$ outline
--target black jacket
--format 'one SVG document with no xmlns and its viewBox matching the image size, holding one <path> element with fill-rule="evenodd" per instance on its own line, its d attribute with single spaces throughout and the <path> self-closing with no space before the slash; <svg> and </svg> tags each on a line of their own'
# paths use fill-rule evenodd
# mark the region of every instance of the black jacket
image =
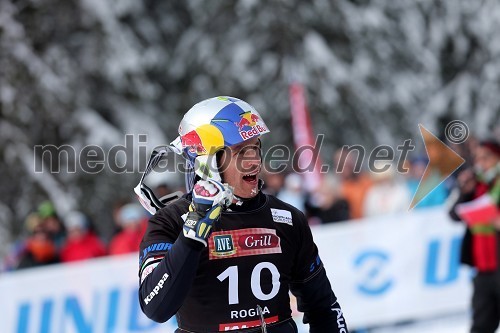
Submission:
<svg viewBox="0 0 500 333">
<path fill-rule="evenodd" d="M 311 332 L 347 332 L 343 316 L 327 277 L 306 219 L 300 211 L 274 197 L 261 194 L 240 206 L 232 205 L 215 224 L 206 249 L 199 243 L 182 235 L 183 216 L 188 210 L 190 198 L 184 197 L 164 208 L 151 218 L 141 245 L 139 276 L 141 280 L 139 295 L 142 310 L 149 318 L 162 323 L 175 314 L 180 328 L 192 332 L 214 332 L 237 329 L 244 332 L 250 332 L 244 329 L 260 325 L 256 308 L 259 304 L 268 323 L 268 332 L 295 332 L 294 325 L 287 325 L 291 329 L 283 331 L 284 324 L 290 321 L 291 315 L 289 291 L 297 296 L 299 311 L 305 312 L 305 321 L 310 323 Z M 272 328 L 280 326 L 280 330 Z"/>
</svg>

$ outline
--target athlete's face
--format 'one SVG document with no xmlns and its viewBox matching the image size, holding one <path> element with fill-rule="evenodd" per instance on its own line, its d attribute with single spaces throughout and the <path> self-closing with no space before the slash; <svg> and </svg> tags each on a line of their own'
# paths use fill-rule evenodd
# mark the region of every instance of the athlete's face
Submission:
<svg viewBox="0 0 500 333">
<path fill-rule="evenodd" d="M 261 169 L 260 143 L 257 138 L 254 138 L 237 145 L 225 149 L 221 158 L 220 163 L 223 181 L 227 183 L 234 188 L 234 194 L 239 197 L 244 198 L 250 198 L 256 196 L 258 192 L 258 175 Z"/>
</svg>

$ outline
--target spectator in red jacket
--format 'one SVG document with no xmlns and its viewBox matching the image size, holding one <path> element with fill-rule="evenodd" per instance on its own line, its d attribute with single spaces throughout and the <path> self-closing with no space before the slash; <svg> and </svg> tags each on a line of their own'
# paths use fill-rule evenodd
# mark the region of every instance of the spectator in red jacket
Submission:
<svg viewBox="0 0 500 333">
<path fill-rule="evenodd" d="M 111 255 L 130 253 L 137 252 L 145 230 L 147 219 L 146 211 L 138 204 L 130 204 L 123 205 L 118 212 L 117 217 L 118 221 L 117 222 L 122 229 L 119 233 L 114 236 L 110 244 L 109 251 Z"/>
<path fill-rule="evenodd" d="M 500 321 L 500 216 L 500 158 L 500 144 L 494 140 L 481 141 L 474 151 L 474 169 L 465 169 L 458 176 L 457 180 L 458 188 L 454 193 L 455 201 L 449 215 L 456 220 L 464 220 L 468 223 L 461 247 L 461 262 L 475 268 L 476 274 L 473 280 L 472 313 L 472 322 L 471 333 L 493 333 L 498 329 Z M 482 210 L 482 214 L 477 214 L 475 222 L 470 218 L 460 213 L 460 204 L 475 201 L 475 207 L 487 206 L 491 203 L 496 206 L 496 210 L 491 208 Z"/>
<path fill-rule="evenodd" d="M 103 256 L 107 253 L 104 245 L 98 237 L 90 229 L 90 224 L 88 219 L 82 212 L 72 212 L 65 218 L 65 223 L 67 230 L 67 239 L 61 250 L 61 261 L 66 262 L 82 260 Z"/>
</svg>

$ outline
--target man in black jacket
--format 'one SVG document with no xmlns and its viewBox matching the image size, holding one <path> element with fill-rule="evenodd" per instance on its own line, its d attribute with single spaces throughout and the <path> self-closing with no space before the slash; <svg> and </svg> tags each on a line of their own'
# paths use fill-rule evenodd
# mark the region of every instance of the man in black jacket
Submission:
<svg viewBox="0 0 500 333">
<path fill-rule="evenodd" d="M 476 224 L 468 223 L 465 235 L 462 242 L 461 257 L 461 262 L 475 268 L 477 272 L 473 282 L 473 292 L 472 307 L 473 313 L 471 333 L 494 333 L 499 326 L 500 318 L 500 219 L 498 208 L 500 204 L 500 145 L 496 142 L 491 140 L 481 142 L 474 152 L 474 170 L 467 169 L 461 172 L 458 177 L 458 186 L 459 194 L 450 212 L 451 217 L 456 220 L 461 220 L 459 213 L 459 204 L 471 201 L 485 195 L 489 196 L 497 207 L 496 216 L 487 221 L 480 221 Z"/>
<path fill-rule="evenodd" d="M 193 174 L 187 176 L 187 184 L 194 184 L 188 194 L 161 209 L 151 218 L 140 248 L 140 302 L 143 312 L 154 321 L 163 322 L 176 315 L 178 326 L 177 332 L 218 332 L 225 331 L 248 332 L 297 333 L 297 328 L 291 316 L 289 290 L 298 298 L 298 310 L 304 312 L 304 322 L 309 324 L 311 333 L 348 332 L 342 311 L 328 279 L 306 219 L 300 211 L 272 196 L 263 194 L 260 190 L 262 183 L 259 178 L 261 159 L 260 135 L 270 132 L 256 110 L 244 101 L 230 97 L 217 97 L 197 103 L 184 117 L 179 128 L 179 137 L 173 144 L 191 163 Z"/>
</svg>

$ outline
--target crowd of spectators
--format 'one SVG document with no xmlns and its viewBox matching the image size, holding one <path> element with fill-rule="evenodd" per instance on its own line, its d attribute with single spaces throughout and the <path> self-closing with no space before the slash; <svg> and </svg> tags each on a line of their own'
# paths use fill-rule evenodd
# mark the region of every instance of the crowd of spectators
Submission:
<svg viewBox="0 0 500 333">
<path fill-rule="evenodd" d="M 24 223 L 24 232 L 22 237 L 12 245 L 8 254 L 3 260 L 1 269 L 7 271 L 40 266 L 56 263 L 64 263 L 85 260 L 110 255 L 115 255 L 129 253 L 136 253 L 146 227 L 148 218 L 147 212 L 137 203 L 120 202 L 119 206 L 115 209 L 113 216 L 116 227 L 116 231 L 110 241 L 106 242 L 96 233 L 96 229 L 88 215 L 79 211 L 73 211 L 63 216 L 58 215 L 54 206 L 49 200 L 40 204 L 35 211 L 29 214 Z"/>
<path fill-rule="evenodd" d="M 357 221 L 363 218 L 408 212 L 413 199 L 418 202 L 415 209 L 444 205 L 455 183 L 455 178 L 451 177 L 441 182 L 446 177 L 441 177 L 438 170 L 431 169 L 427 172 L 428 158 L 418 154 L 404 163 L 403 170 L 397 170 L 402 166 L 392 165 L 388 169 L 381 172 L 376 172 L 361 168 L 356 171 L 357 157 L 357 152 L 351 152 L 342 158 L 339 150 L 334 157 L 334 172 L 321 175 L 321 182 L 315 190 L 309 193 L 304 190 L 304 178 L 295 172 L 283 173 L 264 173 L 264 191 L 275 195 L 282 200 L 300 209 L 308 218 L 310 225 L 349 221 Z M 418 187 L 422 188 L 417 192 Z"/>
</svg>

